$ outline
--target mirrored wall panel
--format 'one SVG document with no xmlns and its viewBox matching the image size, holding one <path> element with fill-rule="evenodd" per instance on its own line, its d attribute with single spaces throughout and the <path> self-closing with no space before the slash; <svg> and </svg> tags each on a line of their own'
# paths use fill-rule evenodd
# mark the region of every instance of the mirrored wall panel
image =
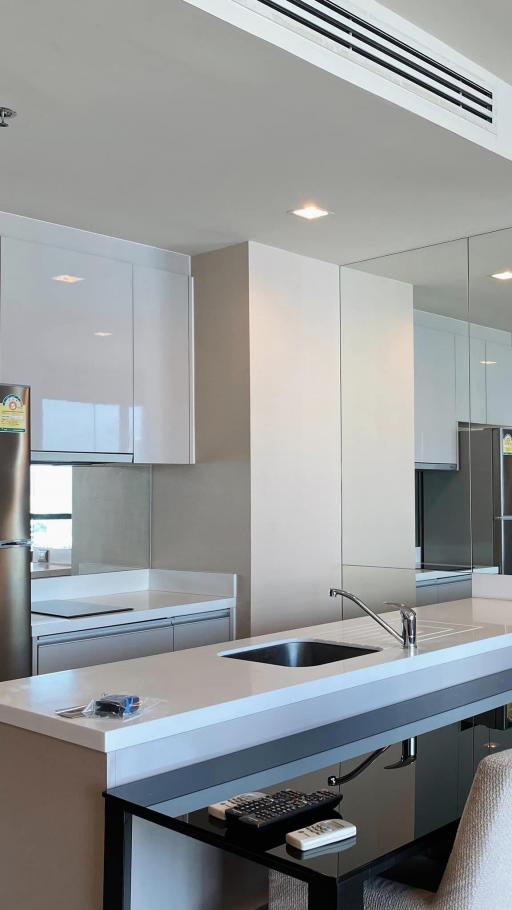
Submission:
<svg viewBox="0 0 512 910">
<path fill-rule="evenodd" d="M 343 517 L 343 582 L 380 609 L 384 600 L 426 605 L 470 596 L 472 564 L 470 473 L 471 370 L 476 353 L 471 346 L 468 295 L 468 243 L 465 239 L 375 259 L 342 270 L 341 286 L 342 366 L 343 385 L 354 384 L 354 401 L 342 391 Z M 351 310 L 365 325 L 359 351 L 351 334 Z M 358 463 L 351 476 L 345 466 Z M 359 423 L 351 414 L 359 407 Z M 349 271 L 360 273 L 356 278 L 347 275 Z M 355 368 L 347 372 L 347 361 Z"/>
<path fill-rule="evenodd" d="M 469 238 L 469 279 L 471 374 L 471 462 L 473 561 L 475 572 L 512 574 L 512 229 Z"/>
<path fill-rule="evenodd" d="M 118 571 L 148 567 L 150 563 L 150 522 L 151 494 L 150 467 L 127 465 L 59 465 L 35 464 L 31 467 L 31 502 L 32 578 L 36 578 Z"/>
</svg>

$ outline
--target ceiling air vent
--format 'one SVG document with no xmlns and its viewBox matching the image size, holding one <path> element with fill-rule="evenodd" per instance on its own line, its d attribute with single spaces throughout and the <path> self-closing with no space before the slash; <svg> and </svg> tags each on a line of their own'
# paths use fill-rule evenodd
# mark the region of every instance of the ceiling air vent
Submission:
<svg viewBox="0 0 512 910">
<path fill-rule="evenodd" d="M 237 0 L 243 5 L 261 13 L 265 9 L 267 17 L 298 32 L 370 68 L 374 71 L 414 90 L 423 96 L 482 124 L 493 125 L 493 96 L 492 91 L 465 75 L 458 72 L 445 63 L 434 58 L 328 0 Z"/>
</svg>

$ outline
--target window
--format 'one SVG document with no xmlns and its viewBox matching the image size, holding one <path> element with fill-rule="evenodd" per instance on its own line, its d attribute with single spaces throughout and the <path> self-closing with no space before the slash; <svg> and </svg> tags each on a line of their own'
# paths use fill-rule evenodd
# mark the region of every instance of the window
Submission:
<svg viewBox="0 0 512 910">
<path fill-rule="evenodd" d="M 31 536 L 33 546 L 44 549 L 71 549 L 72 543 L 72 467 L 67 465 L 31 465 L 31 492 L 30 501 L 31 523 Z"/>
</svg>

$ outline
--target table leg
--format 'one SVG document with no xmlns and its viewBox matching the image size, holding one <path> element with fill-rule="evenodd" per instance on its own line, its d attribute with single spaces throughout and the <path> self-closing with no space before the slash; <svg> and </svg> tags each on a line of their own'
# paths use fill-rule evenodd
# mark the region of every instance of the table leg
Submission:
<svg viewBox="0 0 512 910">
<path fill-rule="evenodd" d="M 308 910 L 364 910 L 363 888 L 364 884 L 364 879 L 355 877 L 350 880 L 337 882 L 329 879 L 324 883 L 310 883 L 308 887 Z"/>
<path fill-rule="evenodd" d="M 105 824 L 103 910 L 130 910 L 131 896 L 132 816 L 124 811 L 115 800 L 105 796 Z"/>
</svg>

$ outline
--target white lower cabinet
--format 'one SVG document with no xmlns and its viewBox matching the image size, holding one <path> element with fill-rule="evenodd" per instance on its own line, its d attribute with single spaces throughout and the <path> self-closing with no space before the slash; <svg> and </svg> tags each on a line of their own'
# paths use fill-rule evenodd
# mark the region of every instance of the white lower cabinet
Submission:
<svg viewBox="0 0 512 910">
<path fill-rule="evenodd" d="M 48 636 L 46 641 L 39 639 L 37 646 L 37 673 L 41 674 L 148 656 L 171 651 L 173 632 L 171 622 L 158 622 L 152 623 L 142 623 L 121 627 L 113 627 L 80 633 L 75 636 Z"/>
<path fill-rule="evenodd" d="M 210 644 L 226 642 L 231 636 L 231 613 L 227 610 L 191 616 L 114 626 L 68 634 L 41 636 L 34 641 L 33 674 L 42 674 L 143 657 Z"/>
<path fill-rule="evenodd" d="M 230 619 L 229 614 L 221 614 L 204 619 L 204 615 L 191 618 L 185 621 L 174 623 L 174 651 L 228 641 L 230 637 Z"/>
<path fill-rule="evenodd" d="M 438 582 L 430 585 L 422 585 L 417 587 L 416 592 L 416 606 L 423 606 L 454 601 L 472 597 L 472 581 L 470 577 L 459 581 Z"/>
</svg>

